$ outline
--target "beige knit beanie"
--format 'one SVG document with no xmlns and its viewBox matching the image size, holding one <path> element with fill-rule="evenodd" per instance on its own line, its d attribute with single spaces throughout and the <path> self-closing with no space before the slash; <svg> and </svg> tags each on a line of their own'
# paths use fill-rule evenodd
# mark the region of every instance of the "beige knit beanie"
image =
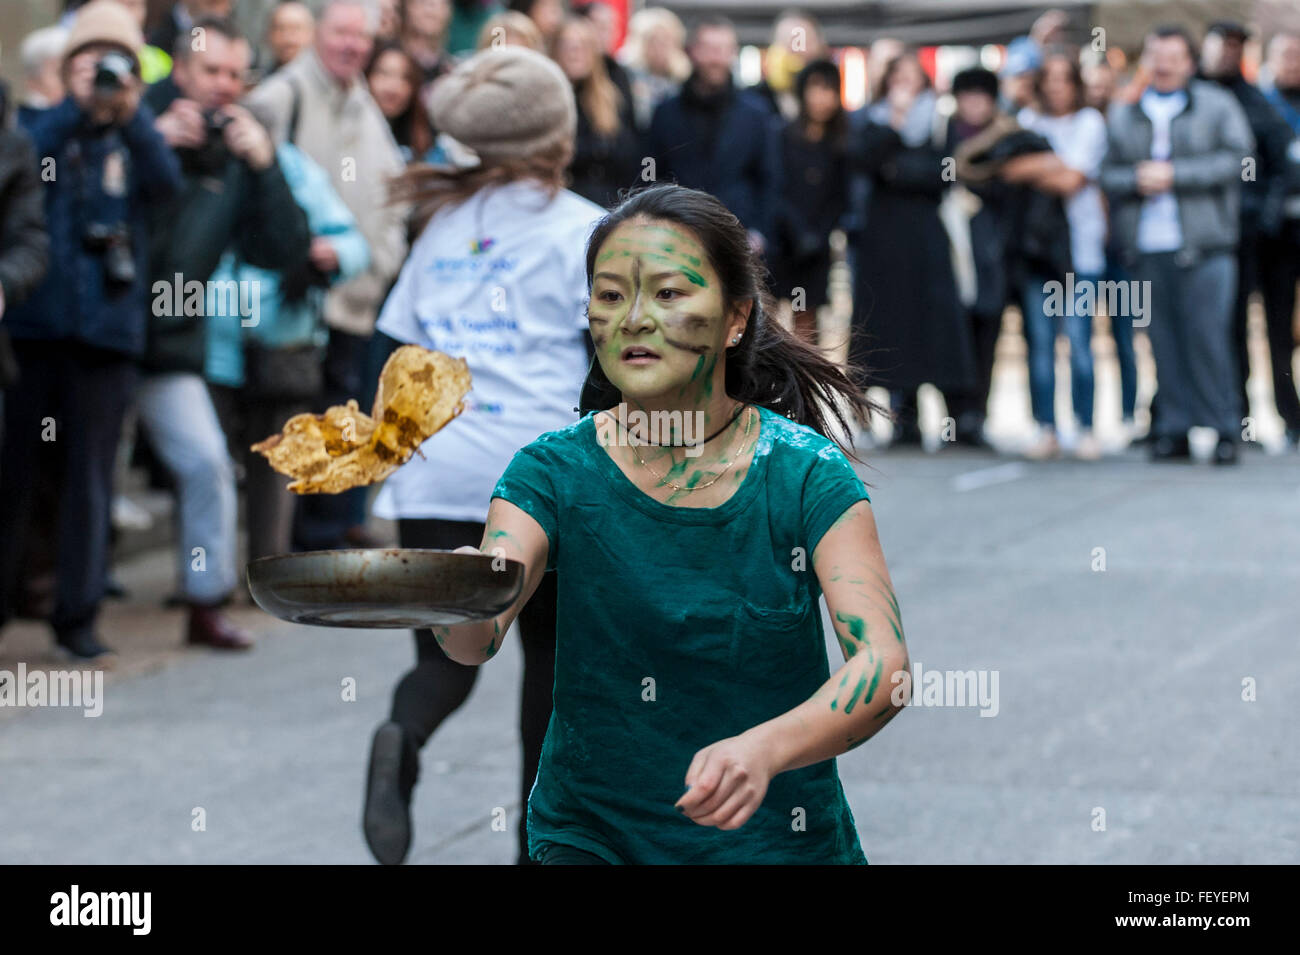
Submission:
<svg viewBox="0 0 1300 955">
<path fill-rule="evenodd" d="M 135 59 L 138 67 L 139 53 L 144 44 L 144 38 L 135 17 L 118 0 L 92 0 L 77 12 L 69 32 L 63 55 L 64 63 L 84 47 L 94 42 L 116 45 Z"/>
<path fill-rule="evenodd" d="M 560 145 L 572 145 L 576 124 L 576 108 L 571 84 L 559 66 L 546 56 L 526 48 L 512 46 L 478 52 L 434 84 L 427 104 L 434 128 L 474 151 L 484 163 L 524 158 Z"/>
</svg>

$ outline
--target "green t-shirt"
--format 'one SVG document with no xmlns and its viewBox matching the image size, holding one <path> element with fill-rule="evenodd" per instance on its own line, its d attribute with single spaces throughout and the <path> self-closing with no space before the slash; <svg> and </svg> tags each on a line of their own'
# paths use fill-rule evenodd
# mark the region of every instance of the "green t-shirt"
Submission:
<svg viewBox="0 0 1300 955">
<path fill-rule="evenodd" d="M 761 427 L 752 465 L 731 497 L 717 508 L 687 508 L 660 503 L 636 487 L 598 443 L 593 413 L 564 429 L 546 433 L 517 453 L 493 492 L 536 518 L 550 541 L 548 568 L 558 570 L 557 638 L 553 710 L 528 808 L 529 852 L 535 859 L 545 843 L 564 844 L 597 854 L 613 864 L 866 863 L 833 759 L 774 777 L 760 809 L 736 831 L 697 825 L 673 807 L 685 790 L 683 779 L 696 751 L 775 717 L 807 700 L 830 676 L 811 554 L 825 532 L 851 505 L 869 496 L 849 461 L 831 440 L 760 407 Z"/>
</svg>

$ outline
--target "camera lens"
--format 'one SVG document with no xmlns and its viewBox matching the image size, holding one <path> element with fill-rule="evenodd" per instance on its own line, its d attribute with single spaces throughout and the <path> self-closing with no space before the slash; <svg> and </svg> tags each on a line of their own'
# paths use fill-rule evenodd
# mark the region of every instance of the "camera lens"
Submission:
<svg viewBox="0 0 1300 955">
<path fill-rule="evenodd" d="M 95 70 L 94 85 L 97 90 L 106 91 L 113 91 L 123 88 L 126 83 L 126 77 L 132 73 L 134 64 L 131 58 L 119 52 L 109 52 L 98 60 Z"/>
</svg>

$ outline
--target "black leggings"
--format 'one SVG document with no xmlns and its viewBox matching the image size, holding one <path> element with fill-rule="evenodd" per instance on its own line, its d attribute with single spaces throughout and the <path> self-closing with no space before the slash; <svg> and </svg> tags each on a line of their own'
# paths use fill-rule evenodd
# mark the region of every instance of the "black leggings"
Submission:
<svg viewBox="0 0 1300 955">
<path fill-rule="evenodd" d="M 535 779 L 542 746 L 552 709 L 556 632 L 556 573 L 547 572 L 517 618 L 524 656 L 520 719 L 523 754 L 518 864 L 529 864 L 526 830 L 526 804 Z M 400 724 L 421 748 L 442 722 L 464 703 L 477 679 L 478 667 L 456 663 L 444 654 L 431 630 L 415 630 L 417 662 L 398 684 L 393 694 L 391 720 Z M 451 550 L 466 545 L 478 547 L 485 527 L 482 523 L 430 519 L 406 520 L 399 521 L 399 539 L 402 547 Z"/>
</svg>

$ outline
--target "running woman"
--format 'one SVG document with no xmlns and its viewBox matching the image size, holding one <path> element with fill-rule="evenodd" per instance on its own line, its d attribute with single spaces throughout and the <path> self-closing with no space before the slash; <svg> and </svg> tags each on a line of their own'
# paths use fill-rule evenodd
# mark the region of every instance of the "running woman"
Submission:
<svg viewBox="0 0 1300 955">
<path fill-rule="evenodd" d="M 517 604 L 495 619 L 434 629 L 446 655 L 470 666 L 496 655 L 507 630 L 548 570 L 558 570 L 558 610 L 553 711 L 527 813 L 530 855 L 543 863 L 866 863 L 834 758 L 872 737 L 897 713 L 911 684 L 901 620 L 865 488 L 831 434 L 852 434 L 845 417 L 865 421 L 872 408 L 845 373 L 771 319 L 760 267 L 739 221 L 716 198 L 668 184 L 633 194 L 598 224 L 587 245 L 588 321 L 596 351 L 579 422 L 543 435 L 517 452 L 495 489 L 479 550 L 523 563 L 527 580 Z M 824 593 L 846 663 L 830 675 L 818 599 Z M 686 416 L 698 415 L 697 444 L 687 446 Z M 681 421 L 668 438 L 649 424 Z"/>
</svg>

